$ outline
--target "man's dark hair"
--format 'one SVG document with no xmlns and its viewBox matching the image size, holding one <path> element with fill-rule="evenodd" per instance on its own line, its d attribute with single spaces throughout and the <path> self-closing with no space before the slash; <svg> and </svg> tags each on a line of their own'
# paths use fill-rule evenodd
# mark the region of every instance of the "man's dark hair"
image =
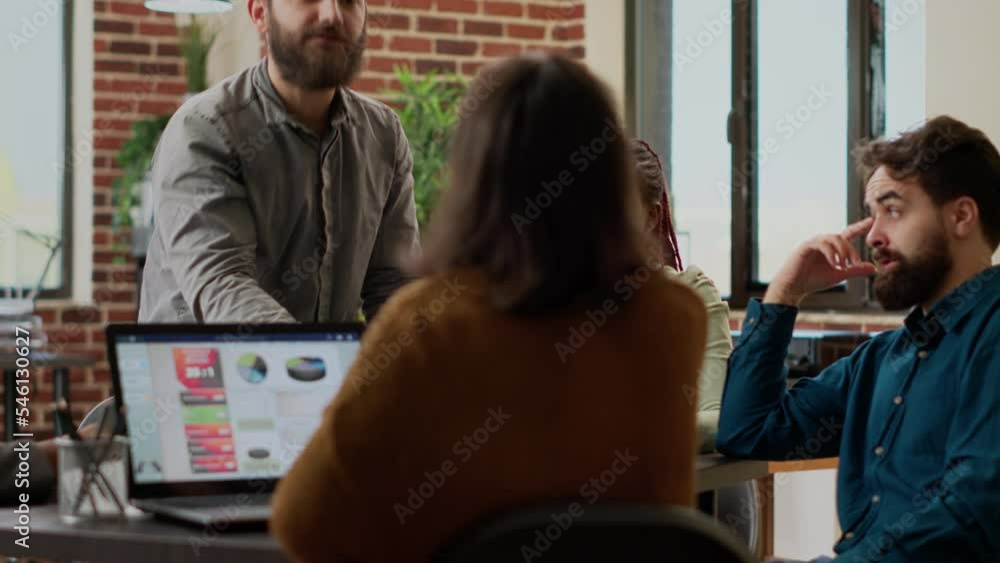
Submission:
<svg viewBox="0 0 1000 563">
<path fill-rule="evenodd" d="M 885 166 L 891 178 L 902 181 L 915 181 L 927 192 L 936 205 L 940 206 L 964 196 L 972 198 L 978 206 L 981 225 L 988 243 L 995 249 L 1000 243 L 1000 154 L 984 133 L 948 116 L 939 116 L 893 139 L 882 139 L 865 144 L 857 150 L 856 155 L 868 180 L 880 166 Z"/>
<path fill-rule="evenodd" d="M 627 137 L 620 127 L 610 93 L 586 67 L 561 55 L 534 54 L 506 60 L 483 70 L 460 109 L 464 115 L 452 141 L 449 185 L 433 218 L 425 251 L 416 269 L 422 276 L 470 267 L 488 278 L 491 301 L 498 309 L 525 315 L 537 315 L 608 298 L 616 282 L 641 265 L 645 250 L 652 247 L 641 233 L 641 205 Z"/>
</svg>

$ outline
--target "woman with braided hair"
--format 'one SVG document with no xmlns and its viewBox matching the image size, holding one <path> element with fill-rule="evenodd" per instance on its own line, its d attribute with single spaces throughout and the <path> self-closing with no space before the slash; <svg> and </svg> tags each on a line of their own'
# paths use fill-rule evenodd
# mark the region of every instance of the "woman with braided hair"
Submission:
<svg viewBox="0 0 1000 563">
<path fill-rule="evenodd" d="M 714 283 L 701 269 L 693 265 L 683 269 L 669 201 L 669 192 L 661 160 L 655 151 L 643 140 L 635 140 L 632 144 L 633 157 L 636 163 L 638 180 L 643 200 L 648 216 L 647 227 L 663 245 L 663 263 L 667 272 L 696 292 L 705 304 L 708 315 L 708 337 L 697 389 L 697 425 L 699 446 L 702 452 L 714 451 L 721 401 L 727 370 L 727 362 L 732 349 L 729 322 L 729 306 L 722 298 Z M 694 390 L 688 390 L 689 400 L 694 400 Z"/>
</svg>

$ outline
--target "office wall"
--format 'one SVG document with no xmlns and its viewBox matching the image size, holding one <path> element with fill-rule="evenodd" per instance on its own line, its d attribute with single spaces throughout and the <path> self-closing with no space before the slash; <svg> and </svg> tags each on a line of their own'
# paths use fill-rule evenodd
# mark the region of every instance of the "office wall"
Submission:
<svg viewBox="0 0 1000 563">
<path fill-rule="evenodd" d="M 1000 34 L 996 33 L 995 24 L 1000 21 L 1000 3 L 993 0 L 953 0 L 946 2 L 923 1 L 927 11 L 927 80 L 926 103 L 928 116 L 949 114 L 983 130 L 995 144 L 1000 145 L 1000 114 L 998 110 L 997 93 L 1000 89 L 1000 75 L 997 71 L 997 57 L 1000 52 Z M 1000 251 L 994 257 L 994 264 L 1000 264 Z"/>
</svg>

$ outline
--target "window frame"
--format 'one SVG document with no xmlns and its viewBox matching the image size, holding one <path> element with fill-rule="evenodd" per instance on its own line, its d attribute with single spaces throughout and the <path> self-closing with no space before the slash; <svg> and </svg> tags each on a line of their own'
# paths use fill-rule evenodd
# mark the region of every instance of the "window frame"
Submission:
<svg viewBox="0 0 1000 563">
<path fill-rule="evenodd" d="M 756 40 L 758 0 L 732 0 L 732 100 L 728 123 L 724 124 L 732 152 L 731 294 L 728 298 L 733 308 L 744 308 L 751 299 L 763 297 L 768 285 L 755 281 L 757 181 L 760 167 L 754 166 L 752 176 L 738 173 L 757 150 L 756 81 L 757 57 Z M 863 202 L 865 181 L 852 156 L 853 149 L 863 141 L 884 135 L 884 0 L 848 0 L 848 137 L 845 144 L 844 163 L 847 168 L 846 205 L 848 224 L 865 217 Z M 673 108 L 670 99 L 670 65 L 651 65 L 649 53 L 664 52 L 663 46 L 672 44 L 671 16 L 673 0 L 628 0 L 626 4 L 626 115 L 631 129 L 665 155 L 670 155 L 670 116 Z M 847 284 L 809 296 L 802 304 L 802 309 L 876 310 L 869 279 L 851 279 Z M 650 72 L 667 87 L 665 96 L 648 96 Z M 866 250 L 860 238 L 854 244 L 863 257 Z M 666 157 L 665 172 L 669 174 L 671 167 L 670 159 Z M 665 110 L 666 119 L 650 119 Z M 658 7 L 666 11 L 666 15 L 656 13 Z M 668 63 L 673 54 L 666 48 Z"/>
<path fill-rule="evenodd" d="M 62 31 L 62 62 L 64 102 L 63 107 L 63 125 L 64 145 L 63 149 L 61 205 L 57 206 L 56 212 L 61 214 L 60 222 L 61 228 L 61 243 L 58 259 L 61 271 L 60 284 L 54 288 L 42 289 L 36 297 L 40 300 L 68 299 L 72 297 L 73 283 L 74 215 L 73 211 L 74 189 L 74 169 L 73 86 L 74 24 L 74 2 L 65 2 L 63 6 Z"/>
</svg>

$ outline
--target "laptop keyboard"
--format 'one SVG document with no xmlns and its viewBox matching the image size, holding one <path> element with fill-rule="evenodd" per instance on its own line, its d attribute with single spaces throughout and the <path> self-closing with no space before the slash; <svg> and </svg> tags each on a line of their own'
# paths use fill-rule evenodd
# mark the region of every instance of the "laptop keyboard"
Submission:
<svg viewBox="0 0 1000 563">
<path fill-rule="evenodd" d="M 215 508 L 232 506 L 237 507 L 252 507 L 269 506 L 272 498 L 270 494 L 232 494 L 230 495 L 220 495 L 189 497 L 177 497 L 158 499 L 157 503 L 167 506 L 181 508 Z"/>
</svg>

